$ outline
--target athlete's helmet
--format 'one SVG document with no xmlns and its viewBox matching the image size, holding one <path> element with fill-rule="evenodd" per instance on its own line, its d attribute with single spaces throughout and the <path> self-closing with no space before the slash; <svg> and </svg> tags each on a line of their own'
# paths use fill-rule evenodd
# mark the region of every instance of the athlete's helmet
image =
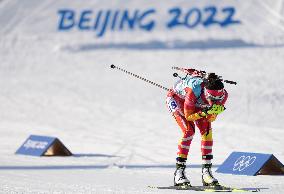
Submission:
<svg viewBox="0 0 284 194">
<path fill-rule="evenodd" d="M 210 73 L 206 76 L 205 80 L 204 91 L 206 99 L 213 103 L 218 103 L 218 101 L 222 101 L 224 99 L 225 95 L 224 85 L 220 77 L 214 73 Z"/>
</svg>

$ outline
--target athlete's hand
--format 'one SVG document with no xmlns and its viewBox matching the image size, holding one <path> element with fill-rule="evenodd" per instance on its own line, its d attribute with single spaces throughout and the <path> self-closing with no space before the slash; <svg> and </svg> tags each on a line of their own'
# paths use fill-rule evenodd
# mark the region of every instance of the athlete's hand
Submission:
<svg viewBox="0 0 284 194">
<path fill-rule="evenodd" d="M 212 106 L 202 111 L 205 113 L 211 115 L 211 114 L 215 114 L 217 115 L 221 113 L 225 110 L 225 107 L 222 105 L 213 104 Z"/>
<path fill-rule="evenodd" d="M 217 105 L 215 104 L 210 107 L 203 109 L 203 111 L 200 111 L 196 113 L 191 114 L 185 118 L 189 121 L 195 121 L 202 118 L 208 118 L 206 117 L 210 118 L 209 121 L 209 122 L 213 122 L 216 118 L 217 115 L 224 111 L 225 109 L 225 107 L 221 105 Z M 211 119 L 211 116 L 211 115 L 214 115 L 216 116 L 213 116 L 212 117 Z"/>
</svg>

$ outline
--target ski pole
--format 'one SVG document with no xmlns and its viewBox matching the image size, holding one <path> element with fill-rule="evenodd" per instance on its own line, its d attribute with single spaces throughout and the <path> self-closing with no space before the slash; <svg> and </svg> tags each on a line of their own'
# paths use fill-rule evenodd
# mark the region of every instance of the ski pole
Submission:
<svg viewBox="0 0 284 194">
<path fill-rule="evenodd" d="M 169 89 L 159 84 L 149 80 L 145 78 L 130 72 L 124 69 L 119 67 L 112 64 L 110 67 L 113 69 L 116 69 L 125 73 L 141 80 L 146 82 L 150 84 L 158 87 L 164 90 L 169 91 Z"/>
<path fill-rule="evenodd" d="M 196 71 L 200 72 L 203 78 L 206 76 L 206 72 L 204 71 L 193 69 L 192 68 L 188 69 L 179 67 L 174 67 L 176 66 L 172 67 L 172 69 L 181 71 L 187 74 L 191 75 Z M 232 84 L 236 85 L 237 83 L 238 82 L 227 80 L 220 79 L 226 83 Z M 173 76 L 175 77 L 179 77 L 177 73 L 176 74 L 175 72 Z"/>
</svg>

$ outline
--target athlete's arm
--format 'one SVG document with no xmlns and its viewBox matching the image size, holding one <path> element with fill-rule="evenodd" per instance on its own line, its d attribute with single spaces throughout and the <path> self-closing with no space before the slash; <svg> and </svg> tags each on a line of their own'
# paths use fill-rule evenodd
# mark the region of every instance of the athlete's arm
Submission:
<svg viewBox="0 0 284 194">
<path fill-rule="evenodd" d="M 192 89 L 190 88 L 186 88 L 186 95 L 184 105 L 184 110 L 185 118 L 189 121 L 193 121 L 197 120 L 206 116 L 206 114 L 200 111 L 201 112 L 196 112 L 196 107 L 195 107 L 197 100 L 197 99 Z"/>
</svg>

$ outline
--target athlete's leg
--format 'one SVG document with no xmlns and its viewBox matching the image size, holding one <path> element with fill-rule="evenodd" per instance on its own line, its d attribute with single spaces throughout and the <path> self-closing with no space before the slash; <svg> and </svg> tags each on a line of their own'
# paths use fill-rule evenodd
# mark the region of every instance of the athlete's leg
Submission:
<svg viewBox="0 0 284 194">
<path fill-rule="evenodd" d="M 167 104 L 169 108 L 170 111 L 181 129 L 182 133 L 182 136 L 180 140 L 178 145 L 178 149 L 176 161 L 176 170 L 174 174 L 174 184 L 177 185 L 190 185 L 190 181 L 188 179 L 185 174 L 186 162 L 189 150 L 195 131 L 193 122 L 188 122 L 183 115 L 183 113 L 181 107 L 179 106 L 180 102 L 176 99 L 172 97 L 168 97 L 167 100 Z"/>
<path fill-rule="evenodd" d="M 213 141 L 212 132 L 211 123 L 209 122 L 205 119 L 200 119 L 195 122 L 197 127 L 198 127 L 201 135 L 201 151 L 203 164 L 209 164 L 211 163 L 211 159 L 213 159 L 212 149 L 213 145 Z"/>
<path fill-rule="evenodd" d="M 195 133 L 195 127 L 193 122 L 190 122 L 186 120 L 181 109 L 179 105 L 179 101 L 173 97 L 168 97 L 167 100 L 167 104 L 169 108 L 169 109 L 176 121 L 180 128 L 182 132 L 182 136 L 178 144 L 178 151 L 177 156 L 179 159 L 180 157 L 182 161 L 186 160 L 188 155 L 189 150 L 193 137 Z"/>
<path fill-rule="evenodd" d="M 219 185 L 218 180 L 212 175 L 212 171 L 211 170 L 212 164 L 211 159 L 213 159 L 212 148 L 213 144 L 212 131 L 211 126 L 211 122 L 209 122 L 205 119 L 201 119 L 197 121 L 196 124 L 200 131 L 201 135 L 201 144 L 202 162 L 203 160 L 202 169 L 202 181 L 204 186 L 206 186 Z"/>
</svg>

